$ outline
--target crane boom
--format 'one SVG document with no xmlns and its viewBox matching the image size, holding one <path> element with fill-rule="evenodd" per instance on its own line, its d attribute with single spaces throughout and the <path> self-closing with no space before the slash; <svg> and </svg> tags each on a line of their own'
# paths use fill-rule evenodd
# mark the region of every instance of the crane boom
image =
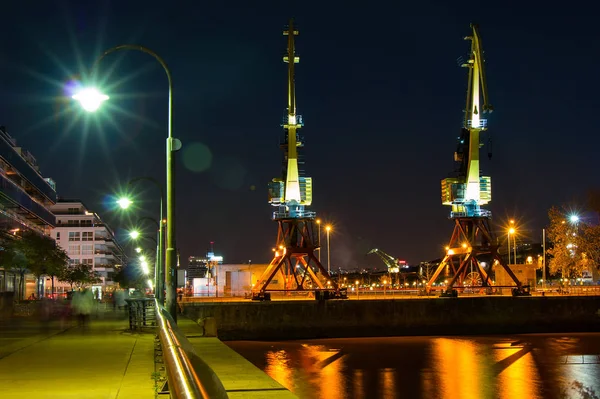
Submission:
<svg viewBox="0 0 600 399">
<path fill-rule="evenodd" d="M 465 40 L 471 40 L 469 59 L 462 66 L 468 68 L 468 77 L 466 99 L 465 116 L 457 150 L 455 154 L 455 159 L 459 164 L 458 176 L 442 180 L 442 204 L 452 206 L 451 217 L 474 216 L 489 216 L 491 212 L 481 209 L 479 205 L 486 205 L 491 199 L 491 178 L 487 176 L 480 176 L 480 132 L 487 130 L 487 119 L 482 118 L 484 113 L 491 112 L 493 108 L 489 105 L 486 78 L 484 67 L 483 53 L 479 29 L 476 24 L 471 24 L 472 35 L 465 37 Z"/>
<path fill-rule="evenodd" d="M 287 142 L 288 142 L 287 153 L 287 172 L 285 188 L 285 202 L 295 201 L 299 204 L 301 200 L 299 178 L 297 142 L 297 131 L 298 127 L 296 117 L 294 65 L 299 62 L 299 57 L 295 57 L 295 47 L 294 36 L 300 32 L 294 30 L 293 24 L 293 20 L 290 20 L 289 29 L 283 33 L 288 36 L 288 43 L 287 54 L 283 59 L 288 65 L 288 108 L 287 123 L 286 127 L 288 135 Z"/>
<path fill-rule="evenodd" d="M 399 262 L 397 259 L 386 253 L 377 248 L 375 248 L 371 250 L 366 254 L 375 254 L 379 256 L 387 267 L 388 268 L 388 272 L 393 273 L 397 273 L 399 270 Z"/>
<path fill-rule="evenodd" d="M 274 219 L 292 217 L 290 218 L 313 217 L 315 212 L 305 211 L 304 207 L 312 204 L 312 178 L 303 176 L 299 168 L 299 148 L 303 147 L 303 143 L 299 136 L 298 131 L 303 125 L 301 116 L 297 115 L 295 91 L 295 66 L 300 60 L 295 51 L 295 38 L 299 33 L 291 19 L 288 27 L 282 34 L 287 37 L 287 51 L 283 58 L 284 63 L 288 64 L 288 73 L 287 80 L 288 86 L 287 113 L 283 125 L 285 135 L 281 146 L 284 151 L 283 177 L 274 179 L 269 185 L 269 202 L 280 209 L 274 213 Z"/>
</svg>

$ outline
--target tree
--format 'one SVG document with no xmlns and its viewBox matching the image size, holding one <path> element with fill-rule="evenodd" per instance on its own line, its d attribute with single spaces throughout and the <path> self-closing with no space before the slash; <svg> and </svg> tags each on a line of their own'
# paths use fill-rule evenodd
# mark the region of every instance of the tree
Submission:
<svg viewBox="0 0 600 399">
<path fill-rule="evenodd" d="M 69 266 L 65 268 L 62 273 L 58 276 L 60 280 L 69 283 L 72 289 L 74 284 L 81 285 L 91 284 L 99 282 L 100 278 L 98 277 L 97 272 L 94 272 L 92 266 L 87 264 L 74 264 L 76 265 Z"/>
<path fill-rule="evenodd" d="M 137 280 L 136 277 L 132 273 L 132 268 L 127 266 L 122 266 L 117 268 L 113 276 L 113 281 L 119 284 L 120 287 L 125 289 L 135 285 Z"/>
<path fill-rule="evenodd" d="M 570 215 L 565 211 L 560 210 L 553 206 L 549 211 L 550 225 L 547 230 L 547 237 L 552 247 L 546 251 L 550 256 L 548 264 L 549 269 L 552 274 L 560 273 L 562 277 L 569 278 L 574 278 L 581 277 L 584 271 L 595 271 L 598 265 L 600 258 L 600 226 L 587 225 L 584 221 L 570 219 Z"/>
<path fill-rule="evenodd" d="M 49 237 L 37 233 L 33 231 L 24 231 L 21 237 L 12 242 L 12 248 L 15 253 L 19 253 L 24 256 L 26 268 L 39 280 L 44 275 L 52 276 L 52 293 L 54 293 L 54 277 L 61 275 L 63 271 L 67 266 L 69 258 L 65 251 L 57 245 L 55 241 Z M 38 292 L 38 297 L 43 293 Z"/>
<path fill-rule="evenodd" d="M 16 299 L 24 299 L 25 287 L 25 275 L 28 271 L 27 265 L 27 261 L 25 257 L 22 253 L 14 251 L 11 246 L 7 246 L 4 251 L 3 262 L 6 269 L 10 271 L 19 276 L 19 283 L 16 287 Z"/>
</svg>

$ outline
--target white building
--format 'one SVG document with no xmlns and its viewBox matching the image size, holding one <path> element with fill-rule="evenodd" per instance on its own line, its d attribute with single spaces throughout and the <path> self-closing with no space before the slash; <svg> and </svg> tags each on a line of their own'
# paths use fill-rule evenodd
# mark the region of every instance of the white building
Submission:
<svg viewBox="0 0 600 399">
<path fill-rule="evenodd" d="M 102 288 L 113 285 L 112 275 L 115 271 L 115 267 L 122 265 L 125 259 L 123 249 L 116 240 L 114 233 L 110 227 L 104 223 L 96 213 L 89 211 L 85 205 L 79 200 L 71 200 L 59 199 L 56 204 L 50 207 L 56 218 L 56 226 L 53 230 L 51 235 L 56 241 L 67 253 L 70 259 L 70 265 L 81 264 L 91 265 L 102 280 Z"/>
</svg>

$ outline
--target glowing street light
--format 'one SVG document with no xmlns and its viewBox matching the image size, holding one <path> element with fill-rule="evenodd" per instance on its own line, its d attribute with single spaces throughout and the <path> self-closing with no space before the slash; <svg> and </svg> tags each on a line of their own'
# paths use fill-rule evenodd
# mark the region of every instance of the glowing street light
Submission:
<svg viewBox="0 0 600 399">
<path fill-rule="evenodd" d="M 140 247 L 136 247 L 135 250 L 137 254 L 138 252 L 138 254 L 142 252 L 142 248 Z"/>
<path fill-rule="evenodd" d="M 579 216 L 575 214 L 574 214 L 570 216 L 569 219 L 571 223 L 577 223 L 579 220 Z"/>
<path fill-rule="evenodd" d="M 72 98 L 79 102 L 84 109 L 89 112 L 94 112 L 98 110 L 104 101 L 108 100 L 110 97 L 102 93 L 96 88 L 91 87 L 82 89 L 72 96 Z"/>
<path fill-rule="evenodd" d="M 137 240 L 140 236 L 140 232 L 136 230 L 134 230 L 129 232 L 130 237 L 135 240 L 136 238 Z"/>
<path fill-rule="evenodd" d="M 143 261 L 140 257 L 140 264 L 142 268 L 144 275 L 148 275 L 149 274 L 149 270 L 148 263 L 144 258 Z"/>
<path fill-rule="evenodd" d="M 123 209 L 126 209 L 130 207 L 133 203 L 129 198 L 123 197 L 117 200 L 117 204 Z"/>
</svg>

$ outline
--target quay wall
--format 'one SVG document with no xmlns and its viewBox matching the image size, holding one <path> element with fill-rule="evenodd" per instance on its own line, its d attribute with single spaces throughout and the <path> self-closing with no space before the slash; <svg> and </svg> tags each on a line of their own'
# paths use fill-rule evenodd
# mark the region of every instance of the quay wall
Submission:
<svg viewBox="0 0 600 399">
<path fill-rule="evenodd" d="M 189 302 L 184 304 L 183 312 L 189 318 L 201 322 L 207 318 L 214 318 L 218 337 L 223 340 L 278 340 L 417 335 L 465 335 L 600 331 L 600 296 L 542 297 L 490 297 L 378 300 L 279 301 L 265 302 Z"/>
</svg>

